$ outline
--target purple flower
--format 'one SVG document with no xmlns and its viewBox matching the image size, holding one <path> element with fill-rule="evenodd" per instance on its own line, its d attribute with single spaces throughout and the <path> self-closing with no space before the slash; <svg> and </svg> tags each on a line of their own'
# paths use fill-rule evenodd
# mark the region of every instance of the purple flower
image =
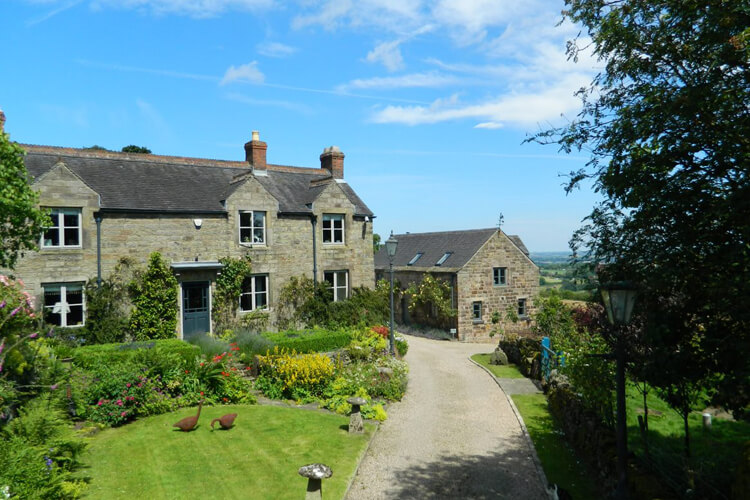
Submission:
<svg viewBox="0 0 750 500">
<path fill-rule="evenodd" d="M 6 305 L 7 304 L 6 300 L 2 300 L 4 301 L 0 302 L 0 309 L 3 309 Z"/>
<path fill-rule="evenodd" d="M 31 339 L 36 339 L 34 338 L 38 337 L 38 332 L 35 332 L 29 335 L 30 340 Z"/>
<path fill-rule="evenodd" d="M 50 390 L 54 391 L 55 390 L 58 388 L 58 384 L 54 384 L 50 386 Z"/>
<path fill-rule="evenodd" d="M 16 315 L 22 308 L 23 307 L 19 306 L 12 311 L 11 312 L 9 317 L 12 317 Z"/>
<path fill-rule="evenodd" d="M 48 337 L 52 337 L 54 334 L 54 328 L 52 328 L 48 331 L 47 336 Z"/>
<path fill-rule="evenodd" d="M 46 456 L 45 455 L 45 460 L 46 466 L 49 472 L 52 469 L 53 461 L 50 457 Z"/>
</svg>

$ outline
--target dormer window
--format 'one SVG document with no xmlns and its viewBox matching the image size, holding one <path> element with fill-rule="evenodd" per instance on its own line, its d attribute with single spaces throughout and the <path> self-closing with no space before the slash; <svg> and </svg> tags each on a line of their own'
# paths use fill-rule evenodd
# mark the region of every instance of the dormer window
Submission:
<svg viewBox="0 0 750 500">
<path fill-rule="evenodd" d="M 437 262 L 435 265 L 437 266 L 441 266 L 453 253 L 454 252 L 446 252 Z"/>
<path fill-rule="evenodd" d="M 265 232 L 266 226 L 266 211 L 239 211 L 239 232 L 240 244 L 249 245 L 259 244 L 262 245 L 266 243 L 266 236 Z"/>
<path fill-rule="evenodd" d="M 415 264 L 423 255 L 423 253 L 422 252 L 418 252 L 407 264 L 409 266 L 411 266 Z"/>
<path fill-rule="evenodd" d="M 43 234 L 42 243 L 43 248 L 81 248 L 81 208 L 52 208 L 49 215 L 52 222 L 51 226 L 47 227 Z"/>
<path fill-rule="evenodd" d="M 323 239 L 323 243 L 329 244 L 333 243 L 344 244 L 344 214 L 323 214 L 322 225 Z"/>
</svg>

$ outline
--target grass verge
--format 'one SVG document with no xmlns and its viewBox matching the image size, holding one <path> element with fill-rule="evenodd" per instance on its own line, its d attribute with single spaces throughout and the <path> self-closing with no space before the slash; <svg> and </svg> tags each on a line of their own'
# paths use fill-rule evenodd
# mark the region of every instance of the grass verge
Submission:
<svg viewBox="0 0 750 500">
<path fill-rule="evenodd" d="M 348 417 L 274 406 L 239 406 L 204 407 L 198 428 L 188 434 L 171 427 L 174 422 L 194 413 L 195 408 L 143 419 L 119 428 L 105 430 L 92 439 L 84 461 L 92 480 L 86 498 L 126 498 L 171 499 L 194 498 L 215 499 L 252 498 L 297 499 L 303 496 L 308 481 L 297 474 L 298 467 L 318 462 L 328 465 L 333 471 L 333 476 L 323 482 L 324 497 L 332 499 L 341 498 L 375 429 L 374 424 L 367 424 L 363 435 L 348 435 Z M 239 414 L 231 431 L 211 430 L 210 421 L 222 415 L 235 412 Z"/>
<path fill-rule="evenodd" d="M 523 373 L 522 375 L 516 366 L 511 364 L 507 365 L 494 365 L 489 363 L 491 353 L 489 354 L 476 354 L 471 356 L 471 359 L 486 368 L 498 378 L 524 378 Z"/>
<path fill-rule="evenodd" d="M 548 480 L 558 485 L 569 492 L 573 498 L 583 500 L 600 498 L 593 482 L 585 467 L 576 457 L 575 452 L 567 445 L 564 434 L 557 428 L 553 419 L 548 410 L 546 396 L 542 394 L 511 395 L 513 401 L 521 414 Z"/>
</svg>

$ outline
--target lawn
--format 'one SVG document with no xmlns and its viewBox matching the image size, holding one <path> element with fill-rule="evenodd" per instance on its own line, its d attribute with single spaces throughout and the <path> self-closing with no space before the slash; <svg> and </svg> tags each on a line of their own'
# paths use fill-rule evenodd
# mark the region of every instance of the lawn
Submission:
<svg viewBox="0 0 750 500">
<path fill-rule="evenodd" d="M 711 432 L 703 431 L 701 412 L 694 411 L 689 416 L 691 447 L 691 467 L 696 472 L 698 489 L 711 492 L 719 491 L 726 495 L 734 479 L 734 473 L 739 462 L 743 448 L 740 444 L 750 440 L 750 426 L 747 422 L 713 419 Z M 671 484 L 678 483 L 684 480 L 683 471 L 684 430 L 682 418 L 664 402 L 658 398 L 652 389 L 648 396 L 649 413 L 649 447 L 652 458 L 658 462 L 659 467 L 666 475 L 665 479 Z M 626 393 L 628 434 L 629 448 L 641 456 L 645 453 L 637 421 L 638 415 L 643 415 L 643 402 L 642 395 L 633 384 L 628 384 Z M 655 409 L 660 415 L 651 414 Z"/>
<path fill-rule="evenodd" d="M 548 410 L 546 396 L 542 394 L 526 394 L 522 395 L 513 395 L 512 399 L 521 414 L 549 482 L 555 483 L 570 493 L 573 498 L 583 500 L 600 498 L 591 476 L 587 474 L 586 467 L 579 461 L 571 448 L 567 445 L 563 433 L 557 428 L 553 419 Z"/>
<path fill-rule="evenodd" d="M 186 434 L 172 427 L 173 423 L 194 413 L 196 409 L 184 409 L 178 412 L 146 418 L 118 428 L 104 430 L 92 439 L 84 461 L 89 467 L 86 472 L 92 480 L 86 498 L 121 498 L 166 499 L 199 498 L 212 499 L 255 498 L 302 499 L 308 481 L 297 474 L 299 466 L 319 462 L 328 465 L 333 471 L 333 476 L 323 482 L 324 497 L 330 499 L 342 498 L 375 429 L 374 424 L 366 424 L 365 435 L 348 435 L 348 417 L 284 407 L 256 406 L 207 407 L 203 409 L 198 428 Z M 239 413 L 233 429 L 212 431 L 209 424 L 212 419 L 233 412 Z"/>
<path fill-rule="evenodd" d="M 522 375 L 514 364 L 505 365 L 494 365 L 489 363 L 491 353 L 489 354 L 476 354 L 471 356 L 471 359 L 488 369 L 498 378 L 524 378 L 523 373 Z"/>
</svg>

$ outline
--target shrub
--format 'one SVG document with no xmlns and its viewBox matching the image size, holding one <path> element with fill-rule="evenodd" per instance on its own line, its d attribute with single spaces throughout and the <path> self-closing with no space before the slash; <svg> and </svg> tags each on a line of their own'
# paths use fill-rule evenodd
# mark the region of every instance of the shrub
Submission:
<svg viewBox="0 0 750 500">
<path fill-rule="evenodd" d="M 85 336 L 87 343 L 106 343 L 123 342 L 126 337 L 128 325 L 127 302 L 127 291 L 124 281 L 124 273 L 131 265 L 131 261 L 127 258 L 123 258 L 118 263 L 113 273 L 99 285 L 95 279 L 91 279 L 85 286 L 86 304 L 86 323 L 79 336 Z"/>
<path fill-rule="evenodd" d="M 300 400 L 308 400 L 312 397 L 320 396 L 332 375 L 334 371 L 333 363 L 329 357 L 321 354 L 297 354 L 294 350 L 290 351 L 276 347 L 273 352 L 265 356 L 258 356 L 260 374 L 256 382 L 256 387 L 262 390 L 270 397 L 282 397 Z"/>
<path fill-rule="evenodd" d="M 163 339 L 146 342 L 137 342 L 121 344 L 104 344 L 81 347 L 73 350 L 72 354 L 75 365 L 85 368 L 92 368 L 104 364 L 109 364 L 129 361 L 138 357 L 145 358 L 152 356 L 156 359 L 174 354 L 191 363 L 200 352 L 198 347 L 177 339 Z M 148 353 L 144 351 L 153 351 Z"/>
<path fill-rule="evenodd" d="M 372 328 L 358 328 L 352 330 L 352 339 L 346 350 L 351 360 L 357 360 L 361 361 L 373 359 L 373 358 L 386 355 L 388 344 L 387 340 L 388 336 L 388 330 L 383 330 L 384 327 L 376 327 Z"/>
<path fill-rule="evenodd" d="M 130 329 L 137 340 L 161 339 L 174 338 L 177 324 L 178 302 L 177 304 L 178 286 L 177 281 L 168 265 L 157 251 L 150 255 L 149 264 L 145 272 L 138 272 L 129 286 L 129 291 L 135 308 L 130 319 Z"/>
<path fill-rule="evenodd" d="M 83 481 L 72 479 L 72 473 L 80 468 L 79 458 L 85 447 L 85 443 L 74 436 L 61 410 L 49 396 L 44 396 L 31 401 L 21 410 L 18 418 L 12 420 L 3 430 L 0 440 L 0 486 L 7 486 L 7 494 L 17 498 L 38 498 L 61 499 L 74 498 L 76 491 L 81 489 Z"/>
<path fill-rule="evenodd" d="M 213 356 L 229 350 L 229 342 L 217 338 L 206 334 L 192 336 L 188 341 L 189 343 L 197 346 L 202 354 L 209 356 Z"/>
<path fill-rule="evenodd" d="M 317 328 L 316 329 L 296 331 L 289 331 L 277 333 L 262 333 L 264 337 L 273 342 L 281 349 L 294 350 L 299 353 L 318 352 L 329 352 L 344 347 L 349 344 L 352 338 L 350 331 L 344 329 L 333 331 Z"/>
<path fill-rule="evenodd" d="M 407 354 L 408 350 L 408 344 L 405 338 L 401 336 L 395 336 L 395 349 L 399 356 L 403 358 Z"/>
<path fill-rule="evenodd" d="M 338 414 L 345 415 L 351 414 L 352 406 L 347 400 L 351 397 L 361 397 L 367 401 L 366 405 L 361 406 L 360 411 L 363 418 L 383 421 L 387 419 L 387 414 L 380 403 L 372 403 L 372 399 L 364 388 L 351 389 L 347 382 L 342 379 L 336 379 L 329 387 L 326 392 L 325 399 L 320 403 L 320 407 L 328 409 Z"/>
<path fill-rule="evenodd" d="M 33 345 L 40 335 L 38 328 L 38 319 L 34 311 L 34 301 L 30 294 L 24 290 L 23 282 L 14 280 L 0 274 L 0 376 L 5 376 L 17 382 L 29 384 L 34 375 L 34 350 Z"/>
<path fill-rule="evenodd" d="M 245 355 L 246 359 L 251 359 L 258 354 L 267 354 L 276 344 L 271 340 L 260 334 L 247 330 L 241 330 L 237 332 L 235 340 L 241 351 Z"/>
</svg>

